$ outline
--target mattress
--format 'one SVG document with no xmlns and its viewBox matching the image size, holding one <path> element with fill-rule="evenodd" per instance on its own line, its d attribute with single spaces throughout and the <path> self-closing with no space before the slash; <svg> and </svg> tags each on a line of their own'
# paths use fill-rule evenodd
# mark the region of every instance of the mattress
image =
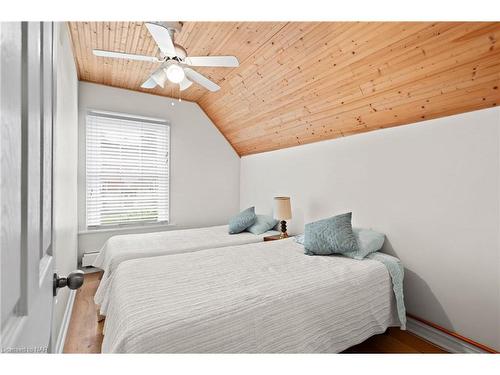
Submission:
<svg viewBox="0 0 500 375">
<path fill-rule="evenodd" d="M 92 265 L 104 270 L 104 274 L 95 297 L 95 302 L 100 305 L 105 293 L 109 277 L 121 262 L 133 259 L 189 252 L 213 248 L 251 243 L 262 242 L 264 236 L 278 234 L 278 231 L 270 231 L 260 235 L 256 235 L 249 232 L 244 232 L 237 234 L 228 234 L 228 225 L 208 227 L 147 233 L 120 235 L 109 238 L 104 245 Z"/>
<path fill-rule="evenodd" d="M 114 271 L 109 284 L 109 292 L 102 306 L 106 314 L 102 352 L 107 353 L 299 353 L 338 352 L 363 341 L 372 335 L 384 332 L 387 327 L 398 324 L 391 281 L 387 268 L 379 261 L 367 259 L 361 261 L 339 256 L 308 256 L 303 254 L 303 246 L 290 239 L 205 250 L 198 252 L 131 260 L 123 263 Z"/>
</svg>

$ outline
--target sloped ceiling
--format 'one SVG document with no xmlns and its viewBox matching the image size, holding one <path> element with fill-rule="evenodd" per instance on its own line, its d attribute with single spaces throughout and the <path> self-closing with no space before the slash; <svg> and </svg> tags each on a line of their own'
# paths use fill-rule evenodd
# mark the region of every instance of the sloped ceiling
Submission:
<svg viewBox="0 0 500 375">
<path fill-rule="evenodd" d="M 494 106 L 500 102 L 500 53 L 499 49 L 500 23 L 403 23 L 399 22 L 379 23 L 254 23 L 209 23 L 185 22 L 180 34 L 176 35 L 176 43 L 185 47 L 189 55 L 236 55 L 240 62 L 239 68 L 196 68 L 221 86 L 220 92 L 211 93 L 195 85 L 182 93 L 182 98 L 199 104 L 241 156 L 339 137 Z M 163 89 L 145 90 L 139 87 L 155 68 L 155 64 L 96 57 L 92 55 L 92 48 L 107 49 L 122 52 L 157 55 L 157 48 L 142 22 L 69 22 L 80 80 L 167 96 L 178 97 L 177 86 L 169 85 Z"/>
</svg>

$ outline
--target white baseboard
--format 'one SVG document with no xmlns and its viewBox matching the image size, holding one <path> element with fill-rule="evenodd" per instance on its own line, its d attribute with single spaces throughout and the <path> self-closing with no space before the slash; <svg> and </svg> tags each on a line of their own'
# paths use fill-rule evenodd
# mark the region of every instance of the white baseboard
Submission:
<svg viewBox="0 0 500 375">
<path fill-rule="evenodd" d="M 451 353 L 487 353 L 487 352 L 455 337 L 447 334 L 430 326 L 412 318 L 408 317 L 407 320 L 407 330 L 422 338 Z"/>
<path fill-rule="evenodd" d="M 63 352 L 66 336 L 70 321 L 77 290 L 70 290 L 70 292 L 68 300 L 61 325 L 60 329 L 54 349 L 54 353 L 58 354 Z"/>
</svg>

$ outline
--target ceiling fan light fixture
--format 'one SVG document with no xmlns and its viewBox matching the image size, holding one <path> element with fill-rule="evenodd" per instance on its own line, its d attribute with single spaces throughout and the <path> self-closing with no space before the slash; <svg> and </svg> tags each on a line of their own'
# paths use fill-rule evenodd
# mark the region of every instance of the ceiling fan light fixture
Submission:
<svg viewBox="0 0 500 375">
<path fill-rule="evenodd" d="M 172 83 L 176 83 L 177 84 L 183 81 L 185 77 L 185 74 L 183 68 L 176 64 L 172 64 L 166 68 L 166 73 L 167 77 Z"/>
<path fill-rule="evenodd" d="M 163 69 L 159 69 L 152 74 L 151 77 L 157 84 L 163 88 L 165 83 L 167 76 Z"/>
</svg>

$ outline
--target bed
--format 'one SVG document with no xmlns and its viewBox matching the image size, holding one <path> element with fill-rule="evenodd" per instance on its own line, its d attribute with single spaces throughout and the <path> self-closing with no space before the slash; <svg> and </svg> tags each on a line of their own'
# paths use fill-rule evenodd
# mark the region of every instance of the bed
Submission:
<svg viewBox="0 0 500 375">
<path fill-rule="evenodd" d="M 131 234 L 114 236 L 106 241 L 92 265 L 105 270 L 95 297 L 95 302 L 100 305 L 105 294 L 109 277 L 118 266 L 124 261 L 133 259 L 192 252 L 206 249 L 260 242 L 262 242 L 264 236 L 279 234 L 279 231 L 269 231 L 257 236 L 249 232 L 244 232 L 236 234 L 228 234 L 228 225 L 217 226 L 189 229 L 155 232 L 151 233 Z"/>
<path fill-rule="evenodd" d="M 107 295 L 100 307 L 106 315 L 102 353 L 296 353 L 339 352 L 385 330 L 390 326 L 400 326 L 390 274 L 383 263 L 373 259 L 355 260 L 340 256 L 305 256 L 303 246 L 291 239 L 206 250 L 197 252 L 131 260 L 122 263 L 111 276 Z"/>
</svg>

